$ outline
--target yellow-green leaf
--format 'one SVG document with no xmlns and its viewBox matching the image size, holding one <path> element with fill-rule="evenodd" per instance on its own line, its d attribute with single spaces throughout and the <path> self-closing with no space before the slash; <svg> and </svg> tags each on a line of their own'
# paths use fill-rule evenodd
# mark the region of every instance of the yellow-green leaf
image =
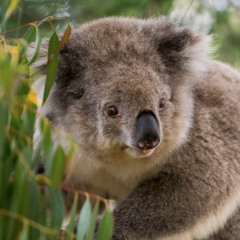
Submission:
<svg viewBox="0 0 240 240">
<path fill-rule="evenodd" d="M 19 1 L 20 0 L 11 0 L 8 8 L 4 17 L 4 22 L 10 17 L 18 5 Z"/>
<path fill-rule="evenodd" d="M 71 27 L 68 23 L 68 25 L 60 42 L 60 47 L 64 46 L 68 40 L 71 34 Z"/>
</svg>

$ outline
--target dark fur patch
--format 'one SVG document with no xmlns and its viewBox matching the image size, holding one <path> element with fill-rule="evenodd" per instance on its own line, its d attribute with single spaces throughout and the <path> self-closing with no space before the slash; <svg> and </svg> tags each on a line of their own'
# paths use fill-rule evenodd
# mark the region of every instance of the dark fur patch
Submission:
<svg viewBox="0 0 240 240">
<path fill-rule="evenodd" d="M 49 121 L 54 123 L 55 121 L 55 116 L 52 112 L 48 112 L 50 113 L 47 113 L 45 117 L 49 120 Z"/>
<path fill-rule="evenodd" d="M 195 40 L 192 34 L 188 29 L 184 29 L 184 30 L 177 32 L 173 33 L 172 31 L 170 32 L 161 39 L 159 40 L 158 44 L 157 49 L 161 57 L 163 62 L 170 71 L 172 70 L 170 69 L 180 70 L 178 69 L 182 67 L 182 62 L 184 59 L 184 55 L 181 55 L 182 51 L 184 51 L 184 49 L 190 45 L 194 44 Z"/>
</svg>

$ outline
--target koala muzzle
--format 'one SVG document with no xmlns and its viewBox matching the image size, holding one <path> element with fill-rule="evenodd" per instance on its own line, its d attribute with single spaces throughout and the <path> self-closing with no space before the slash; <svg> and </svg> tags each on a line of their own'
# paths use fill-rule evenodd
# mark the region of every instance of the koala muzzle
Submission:
<svg viewBox="0 0 240 240">
<path fill-rule="evenodd" d="M 143 112 L 138 115 L 138 116 L 136 121 L 134 138 L 137 148 L 141 149 L 142 150 L 152 149 L 156 147 L 160 141 L 160 132 L 158 123 L 154 115 L 150 112 Z"/>
</svg>

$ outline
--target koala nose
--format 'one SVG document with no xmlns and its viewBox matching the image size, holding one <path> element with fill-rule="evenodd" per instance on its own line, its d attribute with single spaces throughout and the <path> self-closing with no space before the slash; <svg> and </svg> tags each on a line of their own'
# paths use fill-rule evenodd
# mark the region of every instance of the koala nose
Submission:
<svg viewBox="0 0 240 240">
<path fill-rule="evenodd" d="M 135 131 L 135 141 L 138 148 L 142 150 L 147 149 L 152 149 L 156 147 L 160 141 L 160 132 L 158 123 L 154 115 L 150 112 L 142 112 L 144 113 L 140 113 L 138 117 L 137 116 Z"/>
</svg>

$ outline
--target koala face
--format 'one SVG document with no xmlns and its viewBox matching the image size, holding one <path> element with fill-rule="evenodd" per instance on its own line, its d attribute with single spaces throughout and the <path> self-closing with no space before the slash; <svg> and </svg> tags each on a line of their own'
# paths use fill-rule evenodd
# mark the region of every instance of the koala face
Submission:
<svg viewBox="0 0 240 240">
<path fill-rule="evenodd" d="M 92 79 L 98 79 L 98 84 L 91 84 L 91 88 L 86 90 L 80 104 L 85 113 L 88 118 L 95 119 L 95 128 L 93 133 L 97 134 L 94 137 L 99 149 L 109 148 L 113 147 L 128 153 L 133 157 L 144 157 L 149 156 L 160 143 L 164 137 L 164 129 L 167 129 L 167 125 L 170 121 L 173 113 L 173 106 L 171 102 L 171 92 L 169 87 L 163 80 L 164 76 L 160 77 L 152 68 L 143 62 L 136 60 L 132 63 L 130 58 L 128 63 L 124 63 L 119 61 L 111 62 L 110 66 L 107 65 L 94 76 L 89 76 L 88 83 Z M 92 103 L 89 107 L 89 98 L 91 98 Z M 90 128 L 86 126 L 86 129 Z M 95 116 L 92 115 L 94 112 Z"/>
<path fill-rule="evenodd" d="M 47 114 L 51 113 L 54 117 L 56 124 L 73 135 L 77 143 L 87 151 L 94 153 L 97 159 L 104 161 L 118 162 L 124 159 L 131 159 L 142 158 L 147 159 L 161 156 L 165 156 L 185 140 L 191 123 L 192 111 L 192 88 L 197 78 L 201 78 L 202 74 L 201 70 L 203 64 L 199 55 L 204 55 L 201 46 L 204 41 L 200 36 L 196 36 L 186 29 L 178 29 L 173 25 L 163 19 L 156 19 L 144 20 L 120 18 L 107 18 L 88 24 L 84 25 L 74 32 L 70 40 L 61 50 L 57 77 L 52 93 L 47 102 Z"/>
</svg>

